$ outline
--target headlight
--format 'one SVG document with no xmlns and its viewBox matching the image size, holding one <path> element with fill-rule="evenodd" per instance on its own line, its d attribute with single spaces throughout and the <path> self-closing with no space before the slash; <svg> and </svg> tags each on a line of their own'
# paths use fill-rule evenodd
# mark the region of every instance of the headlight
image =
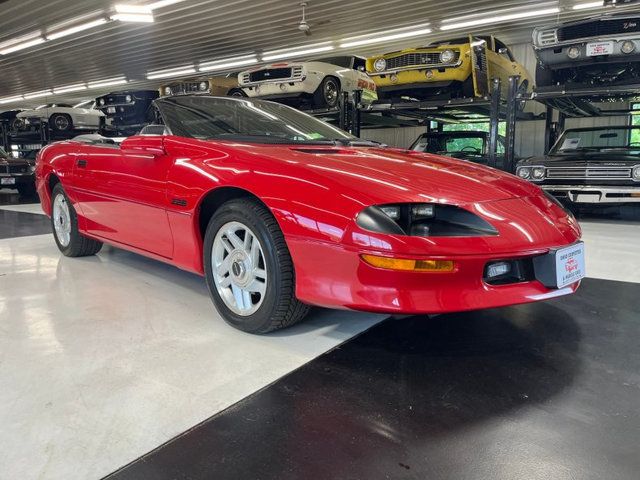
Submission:
<svg viewBox="0 0 640 480">
<path fill-rule="evenodd" d="M 534 167 L 532 170 L 531 174 L 533 178 L 533 179 L 540 180 L 544 178 L 545 176 L 545 168 L 543 167 Z"/>
<path fill-rule="evenodd" d="M 497 235 L 497 231 L 493 226 L 480 217 L 466 210 L 453 206 L 448 205 L 420 203 L 410 204 L 404 203 L 373 206 L 367 208 L 358 214 L 356 221 L 357 225 L 368 231 L 397 235 L 430 237 L 437 236 L 476 236 Z"/>
<path fill-rule="evenodd" d="M 517 176 L 524 179 L 528 179 L 531 178 L 531 168 L 529 167 L 518 167 L 516 172 Z"/>
<path fill-rule="evenodd" d="M 634 51 L 636 47 L 634 42 L 632 41 L 624 41 L 621 46 L 621 51 L 626 54 L 630 54 Z"/>
<path fill-rule="evenodd" d="M 128 103 L 132 101 L 132 96 L 130 95 L 126 95 L 125 97 L 125 101 Z"/>
<path fill-rule="evenodd" d="M 201 82 L 199 85 L 199 89 L 202 91 L 204 91 L 208 90 L 209 86 L 207 82 Z"/>
<path fill-rule="evenodd" d="M 103 106 L 105 105 L 105 101 L 102 97 L 99 101 L 99 103 L 102 107 Z"/>
<path fill-rule="evenodd" d="M 580 55 L 581 53 L 579 48 L 574 46 L 572 47 L 570 47 L 567 53 L 568 57 L 572 59 L 577 59 Z"/>
<path fill-rule="evenodd" d="M 635 166 L 632 171 L 632 177 L 634 181 L 640 181 L 640 165 L 636 166 Z"/>
<path fill-rule="evenodd" d="M 374 65 L 374 69 L 379 72 L 384 71 L 386 68 L 386 60 L 383 58 L 379 58 L 375 60 Z"/>
<path fill-rule="evenodd" d="M 165 95 L 171 95 L 172 93 L 172 89 L 170 87 L 166 87 L 165 90 Z"/>
<path fill-rule="evenodd" d="M 29 168 L 29 169 L 31 173 L 35 172 L 36 168 L 36 166 L 35 165 L 31 165 Z"/>
<path fill-rule="evenodd" d="M 452 50 L 448 49 L 443 51 L 440 54 L 440 61 L 443 63 L 452 63 L 455 59 L 455 52 Z"/>
</svg>

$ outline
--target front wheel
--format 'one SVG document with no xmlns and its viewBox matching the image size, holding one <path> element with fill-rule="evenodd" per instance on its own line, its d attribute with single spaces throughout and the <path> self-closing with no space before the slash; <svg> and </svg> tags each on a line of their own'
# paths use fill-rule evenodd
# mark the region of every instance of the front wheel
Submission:
<svg viewBox="0 0 640 480">
<path fill-rule="evenodd" d="M 317 107 L 326 107 L 330 108 L 337 107 L 340 98 L 341 90 L 340 82 L 337 78 L 328 76 L 324 78 L 324 79 L 314 94 L 314 105 Z"/>
<path fill-rule="evenodd" d="M 250 199 L 238 199 L 227 202 L 220 207 L 210 221 L 204 239 L 204 261 L 206 282 L 215 307 L 228 324 L 246 332 L 260 334 L 289 326 L 302 319 L 308 313 L 309 307 L 295 298 L 295 275 L 293 263 L 281 231 L 275 219 L 268 209 L 258 202 Z"/>
<path fill-rule="evenodd" d="M 57 132 L 70 132 L 73 128 L 73 124 L 72 120 L 70 116 L 66 114 L 53 114 L 49 120 L 49 124 L 52 129 Z"/>
<path fill-rule="evenodd" d="M 52 212 L 51 219 L 53 232 L 55 241 L 59 249 L 65 256 L 72 257 L 77 257 L 93 255 L 99 252 L 102 247 L 102 243 L 84 236 L 78 230 L 78 225 L 77 216 L 74 208 L 65 193 L 62 184 L 57 183 L 52 192 Z"/>
</svg>

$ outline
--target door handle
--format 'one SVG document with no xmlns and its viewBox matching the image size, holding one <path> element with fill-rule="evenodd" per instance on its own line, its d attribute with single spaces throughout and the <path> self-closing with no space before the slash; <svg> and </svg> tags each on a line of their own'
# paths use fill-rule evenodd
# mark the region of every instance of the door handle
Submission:
<svg viewBox="0 0 640 480">
<path fill-rule="evenodd" d="M 77 166 L 80 168 L 86 168 L 87 164 L 87 160 L 81 159 L 77 161 Z"/>
</svg>

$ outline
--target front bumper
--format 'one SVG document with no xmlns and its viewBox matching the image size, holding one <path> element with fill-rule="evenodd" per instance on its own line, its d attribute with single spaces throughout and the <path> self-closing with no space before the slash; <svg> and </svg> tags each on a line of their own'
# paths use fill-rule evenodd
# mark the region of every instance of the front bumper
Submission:
<svg viewBox="0 0 640 480">
<path fill-rule="evenodd" d="M 4 173 L 0 173 L 0 188 L 6 188 L 10 189 L 17 188 L 17 186 L 22 185 L 34 184 L 35 180 L 35 176 L 33 172 L 28 173 L 14 173 L 10 174 Z"/>
<path fill-rule="evenodd" d="M 537 280 L 494 286 L 483 282 L 483 273 L 487 263 L 492 261 L 533 257 L 547 253 L 548 249 L 507 254 L 467 255 L 457 255 L 445 257 L 455 262 L 455 272 L 445 273 L 404 272 L 378 269 L 363 262 L 360 257 L 361 252 L 344 246 L 322 242 L 313 243 L 314 256 L 307 255 L 310 246 L 308 241 L 288 239 L 288 244 L 296 264 L 296 295 L 303 302 L 318 306 L 397 314 L 433 314 L 498 307 L 544 300 L 573 293 L 579 287 L 579 282 L 560 289 L 549 289 Z"/>
<path fill-rule="evenodd" d="M 415 85 L 423 85 L 427 88 L 433 88 L 434 84 L 441 83 L 463 82 L 468 79 L 471 74 L 470 63 L 463 62 L 462 64 L 447 67 L 437 68 L 417 68 L 409 70 L 402 70 L 385 72 L 385 74 L 370 73 L 379 90 L 385 89 L 389 87 L 399 87 L 401 86 L 414 88 Z M 427 78 L 427 71 L 431 71 L 434 75 L 430 78 Z"/>
<path fill-rule="evenodd" d="M 640 186 L 636 187 L 595 186 L 546 185 L 539 185 L 546 191 L 560 200 L 567 200 L 573 203 L 588 204 L 629 203 L 640 203 Z"/>
<path fill-rule="evenodd" d="M 269 97 L 274 98 L 286 96 L 294 96 L 304 94 L 313 94 L 319 85 L 310 83 L 312 82 L 300 81 L 288 81 L 284 78 L 282 82 L 272 81 L 247 85 L 243 85 L 241 87 L 248 97 Z"/>
<path fill-rule="evenodd" d="M 633 62 L 640 62 L 640 37 L 630 37 L 612 38 L 604 37 L 587 41 L 564 42 L 562 43 L 543 47 L 539 47 L 535 49 L 536 54 L 541 63 L 548 68 L 554 69 L 573 68 L 592 66 L 600 64 L 611 64 Z M 593 56 L 587 56 L 587 43 L 593 43 L 610 42 L 614 42 L 614 49 L 613 53 L 609 55 Z M 635 48 L 634 52 L 627 54 L 623 53 L 621 49 L 623 41 L 631 41 L 635 44 Z M 577 47 L 581 50 L 578 58 L 572 59 L 568 57 L 568 50 L 573 47 Z"/>
</svg>

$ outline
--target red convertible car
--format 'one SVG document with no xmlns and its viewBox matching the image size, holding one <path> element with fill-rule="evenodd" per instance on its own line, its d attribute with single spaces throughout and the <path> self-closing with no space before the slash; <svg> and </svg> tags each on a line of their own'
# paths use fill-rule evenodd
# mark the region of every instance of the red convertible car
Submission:
<svg viewBox="0 0 640 480">
<path fill-rule="evenodd" d="M 155 100 L 162 125 L 152 125 L 118 145 L 105 143 L 91 144 L 69 141 L 52 144 L 41 151 L 37 164 L 37 186 L 44 211 L 51 217 L 56 243 L 63 254 L 71 257 L 96 254 L 104 242 L 204 275 L 214 303 L 221 315 L 232 325 L 248 332 L 262 333 L 289 325 L 304 317 L 310 305 L 392 313 L 438 313 L 509 305 L 546 299 L 575 292 L 584 273 L 584 254 L 580 228 L 573 217 L 535 185 L 506 173 L 462 161 L 424 153 L 390 148 L 358 139 L 330 125 L 284 105 L 251 99 L 186 95 Z"/>
</svg>

